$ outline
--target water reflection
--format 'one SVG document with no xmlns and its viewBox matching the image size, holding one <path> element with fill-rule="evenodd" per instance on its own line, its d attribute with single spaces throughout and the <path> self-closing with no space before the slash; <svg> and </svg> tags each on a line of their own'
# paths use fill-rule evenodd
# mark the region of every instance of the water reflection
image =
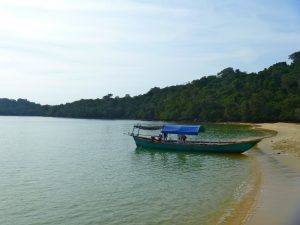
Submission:
<svg viewBox="0 0 300 225">
<path fill-rule="evenodd" d="M 215 165 L 216 167 L 223 166 L 229 167 L 237 161 L 241 162 L 249 160 L 253 157 L 247 155 L 241 154 L 220 154 L 203 152 L 187 151 L 166 150 L 162 150 L 156 149 L 136 147 L 134 152 L 136 157 L 138 157 L 142 163 L 146 162 L 144 161 L 161 162 L 165 165 L 169 164 L 169 166 L 174 167 L 183 167 L 183 166 L 196 169 L 201 167 L 209 161 L 213 161 L 211 160 L 222 162 L 218 165 Z"/>
<path fill-rule="evenodd" d="M 17 224 L 103 224 L 107 225 L 126 224 L 137 224 L 141 225 L 156 224 L 184 224 L 188 225 L 203 224 L 212 224 L 212 212 L 223 211 L 227 204 L 235 195 L 235 191 L 246 179 L 250 166 L 245 155 L 222 155 L 193 152 L 182 152 L 148 149 L 136 149 L 132 139 L 122 134 L 131 128 L 135 121 L 74 120 L 70 119 L 44 118 L 29 118 L 25 117 L 11 118 L 1 117 L 0 121 L 2 129 L 0 137 L 2 145 L 0 153 L 0 170 L 3 178 L 0 183 L 0 214 L 5 216 L 0 216 L 0 225 Z"/>
<path fill-rule="evenodd" d="M 171 150 L 161 149 L 163 150 L 158 149 L 148 148 L 136 147 L 135 150 L 135 154 L 154 155 L 158 154 L 160 155 L 164 155 L 168 154 L 172 155 L 176 155 L 183 160 L 185 160 L 185 157 L 188 156 L 203 156 L 212 155 L 215 157 L 222 157 L 234 159 L 244 159 L 249 158 L 249 156 L 244 154 L 230 154 L 214 152 L 210 152 L 190 151 L 185 151 Z"/>
</svg>

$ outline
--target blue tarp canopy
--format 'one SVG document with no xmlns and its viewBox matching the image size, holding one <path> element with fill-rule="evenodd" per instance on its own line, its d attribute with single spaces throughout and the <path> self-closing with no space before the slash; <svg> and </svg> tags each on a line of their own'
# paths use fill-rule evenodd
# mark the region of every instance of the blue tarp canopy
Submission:
<svg viewBox="0 0 300 225">
<path fill-rule="evenodd" d="M 164 125 L 162 131 L 162 133 L 173 134 L 179 134 L 194 135 L 198 135 L 199 131 L 202 130 L 202 126 L 200 125 Z"/>
</svg>

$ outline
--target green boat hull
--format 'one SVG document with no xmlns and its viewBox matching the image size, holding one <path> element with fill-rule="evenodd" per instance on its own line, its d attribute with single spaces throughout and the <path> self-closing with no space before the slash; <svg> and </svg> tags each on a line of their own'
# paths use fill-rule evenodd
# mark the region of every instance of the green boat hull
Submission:
<svg viewBox="0 0 300 225">
<path fill-rule="evenodd" d="M 150 139 L 137 136 L 133 137 L 137 146 L 140 147 L 151 149 L 169 150 L 188 151 L 206 152 L 225 153 L 242 153 L 250 149 L 260 141 L 262 139 L 255 139 L 247 141 L 233 142 L 208 142 L 188 143 L 166 142 L 153 141 Z"/>
</svg>

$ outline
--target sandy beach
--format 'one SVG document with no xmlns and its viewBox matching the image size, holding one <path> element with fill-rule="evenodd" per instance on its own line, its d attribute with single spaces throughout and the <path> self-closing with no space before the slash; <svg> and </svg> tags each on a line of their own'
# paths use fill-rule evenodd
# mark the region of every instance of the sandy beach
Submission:
<svg viewBox="0 0 300 225">
<path fill-rule="evenodd" d="M 271 149 L 267 149 L 265 150 L 270 150 L 277 153 L 286 153 L 291 155 L 299 159 L 300 161 L 300 124 L 284 123 L 276 123 L 274 124 L 258 124 L 258 126 L 264 129 L 273 130 L 277 132 L 277 134 L 271 138 L 266 139 L 262 142 L 264 142 L 272 147 Z"/>
<path fill-rule="evenodd" d="M 249 208 L 246 218 L 243 223 L 247 225 L 293 225 L 300 224 L 300 140 L 300 124 L 282 123 L 275 123 L 273 124 L 265 123 L 263 124 L 256 124 L 257 127 L 264 129 L 272 130 L 277 132 L 273 137 L 266 138 L 259 143 L 257 147 L 247 153 L 250 156 L 254 156 L 259 164 L 258 169 L 261 175 L 261 181 L 257 189 L 256 196 L 252 196 L 254 200 L 251 208 Z"/>
</svg>

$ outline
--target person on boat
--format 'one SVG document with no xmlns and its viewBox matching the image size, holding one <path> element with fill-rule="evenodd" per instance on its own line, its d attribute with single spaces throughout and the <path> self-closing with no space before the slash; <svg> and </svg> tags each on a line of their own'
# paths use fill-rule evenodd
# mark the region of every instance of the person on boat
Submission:
<svg viewBox="0 0 300 225">
<path fill-rule="evenodd" d="M 187 138 L 187 136 L 186 135 L 182 135 L 182 140 L 184 144 Z"/>
<path fill-rule="evenodd" d="M 178 134 L 178 143 L 182 143 L 182 135 L 180 134 Z"/>
<path fill-rule="evenodd" d="M 163 133 L 163 137 L 164 141 L 167 141 L 168 135 L 167 133 Z"/>
<path fill-rule="evenodd" d="M 159 134 L 158 139 L 159 142 L 163 141 L 162 140 L 162 134 Z"/>
</svg>

